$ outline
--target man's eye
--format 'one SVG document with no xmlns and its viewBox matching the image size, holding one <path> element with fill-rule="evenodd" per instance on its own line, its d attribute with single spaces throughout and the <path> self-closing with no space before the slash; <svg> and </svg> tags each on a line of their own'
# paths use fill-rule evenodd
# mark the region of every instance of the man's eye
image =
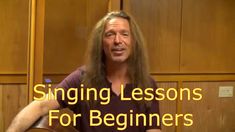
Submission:
<svg viewBox="0 0 235 132">
<path fill-rule="evenodd" d="M 125 32 L 121 34 L 124 36 L 129 36 L 129 33 Z"/>
<path fill-rule="evenodd" d="M 106 33 L 105 36 L 108 37 L 112 36 L 114 34 L 112 33 Z"/>
</svg>

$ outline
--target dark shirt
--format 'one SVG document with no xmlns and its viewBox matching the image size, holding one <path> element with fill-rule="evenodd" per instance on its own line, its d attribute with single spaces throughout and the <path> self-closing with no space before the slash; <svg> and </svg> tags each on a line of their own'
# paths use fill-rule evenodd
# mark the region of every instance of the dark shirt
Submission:
<svg viewBox="0 0 235 132">
<path fill-rule="evenodd" d="M 113 121 L 114 122 L 115 126 L 106 126 L 102 119 L 102 124 L 99 126 L 90 126 L 90 117 L 89 113 L 91 109 L 93 110 L 97 110 L 101 111 L 101 116 L 102 118 L 105 114 L 110 113 L 114 115 L 115 119 L 119 113 L 127 114 L 127 128 L 122 131 L 127 132 L 144 132 L 148 129 L 160 129 L 160 126 L 157 126 L 156 120 L 153 120 L 153 124 L 152 126 L 148 126 L 148 115 L 147 118 L 147 124 L 145 127 L 143 124 L 143 118 L 140 117 L 139 120 L 140 123 L 138 127 L 135 124 L 135 114 L 138 113 L 143 113 L 146 115 L 153 113 L 159 114 L 159 106 L 158 101 L 155 100 L 151 101 L 150 106 L 142 105 L 136 101 L 130 100 L 132 101 L 123 101 L 120 99 L 120 95 L 116 95 L 111 89 L 110 92 L 110 101 L 111 102 L 106 105 L 101 105 L 100 103 L 96 103 L 92 108 L 88 107 L 90 106 L 88 102 L 89 101 L 79 101 L 74 105 L 69 105 L 68 102 L 68 98 L 65 98 L 65 100 L 62 100 L 62 97 L 59 91 L 58 98 L 59 99 L 57 99 L 62 108 L 68 107 L 76 114 L 77 114 L 81 113 L 82 117 L 77 118 L 76 124 L 77 122 L 76 128 L 81 132 L 114 132 L 118 131 L 116 127 L 123 127 L 117 125 L 116 120 Z M 64 88 L 65 92 L 70 88 L 80 88 L 81 80 L 81 78 L 84 73 L 85 72 L 83 68 L 78 68 L 78 69 L 65 78 L 61 83 L 56 86 L 59 88 Z M 134 85 L 130 84 L 126 84 L 125 88 L 124 89 L 124 93 L 125 97 L 131 97 L 131 93 L 134 87 Z M 112 85 L 107 79 L 104 83 L 104 87 L 101 88 L 110 88 L 110 90 Z M 156 89 L 156 84 L 152 79 L 152 87 Z M 130 127 L 130 119 L 133 119 L 134 125 Z M 130 110 L 133 110 L 132 115 L 133 113 L 133 118 L 130 117 L 131 113 Z M 123 118 L 120 118 L 120 122 L 123 121 Z M 112 121 L 108 121 L 108 122 L 112 122 Z"/>
</svg>

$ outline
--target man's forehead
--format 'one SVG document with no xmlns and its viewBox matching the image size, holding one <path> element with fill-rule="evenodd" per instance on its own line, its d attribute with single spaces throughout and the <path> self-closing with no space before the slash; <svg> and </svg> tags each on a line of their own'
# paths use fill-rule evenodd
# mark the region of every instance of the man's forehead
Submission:
<svg viewBox="0 0 235 132">
<path fill-rule="evenodd" d="M 123 30 L 124 30 L 124 29 L 129 31 L 130 29 L 129 23 L 128 20 L 124 19 L 125 18 L 116 17 L 114 18 L 113 18 L 107 21 L 105 25 L 105 30 L 109 30 L 119 28 Z"/>
</svg>

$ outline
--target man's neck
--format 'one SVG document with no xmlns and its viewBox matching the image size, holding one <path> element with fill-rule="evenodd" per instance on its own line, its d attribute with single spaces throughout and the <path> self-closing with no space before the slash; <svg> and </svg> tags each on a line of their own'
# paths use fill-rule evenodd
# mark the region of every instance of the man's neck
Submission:
<svg viewBox="0 0 235 132">
<path fill-rule="evenodd" d="M 118 81 L 124 83 L 125 83 L 129 82 L 128 71 L 128 67 L 127 63 L 120 63 L 116 64 L 112 63 L 106 63 L 106 71 L 107 77 L 109 81 L 114 82 Z"/>
</svg>

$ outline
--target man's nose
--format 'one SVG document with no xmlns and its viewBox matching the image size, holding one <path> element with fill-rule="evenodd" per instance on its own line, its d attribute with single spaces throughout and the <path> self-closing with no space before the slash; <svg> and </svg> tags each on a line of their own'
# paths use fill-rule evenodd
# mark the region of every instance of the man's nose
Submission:
<svg viewBox="0 0 235 132">
<path fill-rule="evenodd" d="M 114 39 L 114 43 L 117 44 L 121 43 L 122 40 L 120 34 L 116 34 Z"/>
</svg>

